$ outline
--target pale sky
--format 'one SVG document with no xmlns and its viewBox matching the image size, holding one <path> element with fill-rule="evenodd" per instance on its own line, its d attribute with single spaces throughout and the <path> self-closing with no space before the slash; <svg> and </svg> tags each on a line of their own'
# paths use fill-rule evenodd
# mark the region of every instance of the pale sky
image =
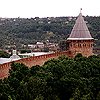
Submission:
<svg viewBox="0 0 100 100">
<path fill-rule="evenodd" d="M 93 16 L 100 16 L 100 0 L 0 0 L 0 17 L 6 17 L 13 18 L 20 17 L 24 18 L 39 17 L 52 17 L 69 16 L 77 16 L 79 14 L 80 10 L 81 7 L 83 9 L 82 12 L 85 17 L 86 15 Z"/>
</svg>

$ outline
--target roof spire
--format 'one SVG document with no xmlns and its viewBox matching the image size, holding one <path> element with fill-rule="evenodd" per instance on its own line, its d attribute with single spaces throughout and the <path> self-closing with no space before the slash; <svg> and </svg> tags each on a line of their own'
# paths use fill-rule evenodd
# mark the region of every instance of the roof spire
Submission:
<svg viewBox="0 0 100 100">
<path fill-rule="evenodd" d="M 80 12 L 79 16 L 78 17 L 74 26 L 70 35 L 67 39 L 68 40 L 89 40 L 93 39 L 91 35 L 85 22 L 83 16 L 82 18 L 82 13 Z M 81 11 L 82 7 L 80 10 Z"/>
<path fill-rule="evenodd" d="M 80 13 L 82 13 L 82 8 L 80 8 Z"/>
</svg>

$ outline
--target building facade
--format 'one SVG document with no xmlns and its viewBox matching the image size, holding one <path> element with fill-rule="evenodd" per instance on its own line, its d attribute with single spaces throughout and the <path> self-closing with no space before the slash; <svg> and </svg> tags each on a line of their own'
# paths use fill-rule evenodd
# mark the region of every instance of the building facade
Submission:
<svg viewBox="0 0 100 100">
<path fill-rule="evenodd" d="M 82 18 L 82 13 L 80 13 L 73 28 L 71 33 L 67 40 L 68 46 L 68 50 L 71 51 L 71 52 L 74 58 L 75 55 L 77 55 L 77 53 L 81 53 L 82 55 L 87 57 L 91 55 L 93 55 L 93 42 L 94 40 L 91 35 L 88 29 L 83 17 Z"/>
</svg>

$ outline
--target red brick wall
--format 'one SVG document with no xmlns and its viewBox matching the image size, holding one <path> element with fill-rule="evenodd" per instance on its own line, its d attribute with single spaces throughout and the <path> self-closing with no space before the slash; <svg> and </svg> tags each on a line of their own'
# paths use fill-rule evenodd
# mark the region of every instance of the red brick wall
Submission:
<svg viewBox="0 0 100 100">
<path fill-rule="evenodd" d="M 10 67 L 10 64 L 12 63 L 8 62 L 10 63 L 1 64 L 0 67 L 0 79 L 4 79 L 3 78 L 8 76 Z"/>
<path fill-rule="evenodd" d="M 15 61 L 17 63 L 22 63 L 29 67 L 31 67 L 35 65 L 43 65 L 45 61 L 46 61 L 53 58 L 57 58 L 62 55 L 65 55 L 69 57 L 72 57 L 72 55 L 70 51 L 66 51 L 64 52 L 58 52 L 50 54 L 43 55 L 39 56 L 29 57 L 31 58 L 25 58 Z M 11 67 L 10 66 L 12 62 L 8 62 L 10 63 L 1 64 L 0 67 L 0 79 L 4 79 L 3 78 L 8 76 L 9 72 L 9 70 Z"/>
<path fill-rule="evenodd" d="M 91 55 L 93 55 L 93 40 L 70 40 L 69 43 L 69 49 L 73 54 L 73 56 L 77 55 L 77 53 L 81 53 L 82 55 L 87 57 Z"/>
</svg>

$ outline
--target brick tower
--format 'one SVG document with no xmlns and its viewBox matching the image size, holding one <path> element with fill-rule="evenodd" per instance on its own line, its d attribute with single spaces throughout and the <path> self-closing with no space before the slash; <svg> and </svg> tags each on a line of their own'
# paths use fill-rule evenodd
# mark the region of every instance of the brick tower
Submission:
<svg viewBox="0 0 100 100">
<path fill-rule="evenodd" d="M 87 27 L 83 17 L 82 18 L 82 14 L 80 11 L 80 13 L 73 28 L 71 33 L 67 40 L 67 41 L 69 45 L 69 50 L 72 54 L 74 57 L 77 53 L 81 53 L 82 55 L 87 57 L 93 54 L 92 50 L 93 52 L 93 42 L 94 40 L 91 35 Z"/>
</svg>

